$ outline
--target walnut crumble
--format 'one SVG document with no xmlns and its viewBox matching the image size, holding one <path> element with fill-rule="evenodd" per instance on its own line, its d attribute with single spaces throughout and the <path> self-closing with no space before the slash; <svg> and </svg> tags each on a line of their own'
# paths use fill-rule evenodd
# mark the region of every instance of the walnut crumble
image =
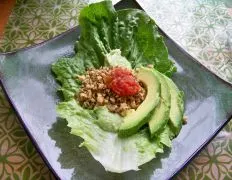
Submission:
<svg viewBox="0 0 232 180">
<path fill-rule="evenodd" d="M 87 74 L 76 77 L 82 82 L 82 85 L 79 92 L 77 93 L 76 97 L 80 104 L 85 108 L 92 109 L 96 106 L 101 106 L 106 105 L 110 112 L 121 114 L 120 115 L 125 117 L 127 110 L 133 109 L 137 109 L 138 106 L 142 103 L 145 98 L 146 94 L 146 91 L 142 83 L 140 83 L 141 87 L 140 91 L 137 94 L 129 96 L 120 96 L 116 94 L 107 87 L 107 82 L 110 75 L 110 73 L 113 68 L 111 67 L 103 67 L 99 69 L 90 69 L 85 73 Z"/>
</svg>

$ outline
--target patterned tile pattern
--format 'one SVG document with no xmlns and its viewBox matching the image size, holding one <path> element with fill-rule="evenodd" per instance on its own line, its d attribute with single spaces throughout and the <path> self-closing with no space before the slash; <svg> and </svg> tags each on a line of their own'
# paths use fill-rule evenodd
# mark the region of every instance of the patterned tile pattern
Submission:
<svg viewBox="0 0 232 180">
<path fill-rule="evenodd" d="M 153 5 L 151 0 L 139 0 L 139 2 L 153 8 L 147 8 L 148 12 L 154 17 L 159 25 L 163 29 L 183 47 L 205 65 L 227 81 L 232 82 L 232 56 L 231 52 L 232 40 L 232 6 L 229 0 L 203 0 L 199 1 L 189 0 L 165 0 L 167 1 L 156 0 Z M 53 37 L 77 25 L 77 18 L 81 8 L 88 3 L 87 0 L 17 0 L 16 5 L 11 15 L 5 30 L 4 38 L 0 40 L 0 52 L 13 51 L 23 47 L 27 47 Z M 20 125 L 14 113 L 0 89 L 0 179 L 54 179 L 54 178 L 36 151 L 31 142 Z M 214 141 L 210 143 L 195 160 L 189 164 L 175 179 L 232 179 L 232 122 L 224 128 Z"/>
</svg>

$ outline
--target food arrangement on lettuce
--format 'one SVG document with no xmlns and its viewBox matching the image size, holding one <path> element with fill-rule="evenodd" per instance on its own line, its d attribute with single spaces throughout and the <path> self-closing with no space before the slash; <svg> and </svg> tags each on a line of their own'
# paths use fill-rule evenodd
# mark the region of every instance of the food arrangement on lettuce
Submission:
<svg viewBox="0 0 232 180">
<path fill-rule="evenodd" d="M 81 31 L 80 39 L 75 43 L 75 56 L 71 58 L 62 58 L 52 65 L 52 69 L 61 85 L 59 89 L 63 94 L 64 100 L 58 104 L 57 108 L 58 116 L 67 120 L 68 125 L 71 129 L 71 134 L 81 137 L 84 140 L 80 146 L 85 146 L 96 160 L 100 162 L 104 167 L 108 171 L 120 173 L 131 170 L 139 170 L 139 166 L 155 158 L 157 153 L 162 153 L 165 146 L 171 147 L 171 140 L 178 135 L 182 126 L 184 110 L 183 94 L 169 77 L 177 70 L 172 61 L 168 59 L 168 51 L 154 21 L 143 11 L 135 9 L 127 9 L 116 11 L 112 5 L 111 1 L 103 1 L 103 2 L 92 4 L 84 8 L 80 13 L 79 20 Z"/>
</svg>

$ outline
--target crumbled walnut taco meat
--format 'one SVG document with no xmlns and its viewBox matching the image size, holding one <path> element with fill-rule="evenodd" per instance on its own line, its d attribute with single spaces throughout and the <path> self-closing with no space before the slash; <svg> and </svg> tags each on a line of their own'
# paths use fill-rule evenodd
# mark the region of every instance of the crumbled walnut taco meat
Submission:
<svg viewBox="0 0 232 180">
<path fill-rule="evenodd" d="M 106 105 L 106 106 L 111 112 L 120 114 L 121 116 L 125 116 L 127 111 L 131 109 L 136 109 L 144 100 L 146 95 L 146 91 L 142 83 L 137 81 L 136 77 L 133 71 L 125 68 L 119 67 L 103 67 L 99 69 L 91 69 L 87 70 L 86 74 L 77 77 L 82 83 L 82 85 L 79 92 L 78 92 L 76 97 L 82 107 L 89 109 L 93 109 L 96 106 L 102 106 Z"/>
</svg>

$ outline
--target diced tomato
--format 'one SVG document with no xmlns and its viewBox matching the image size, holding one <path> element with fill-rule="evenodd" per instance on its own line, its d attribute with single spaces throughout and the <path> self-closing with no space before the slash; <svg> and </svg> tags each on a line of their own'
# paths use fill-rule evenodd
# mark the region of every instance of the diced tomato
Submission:
<svg viewBox="0 0 232 180">
<path fill-rule="evenodd" d="M 126 70 L 128 69 L 118 67 L 118 68 L 113 69 L 111 72 L 111 76 L 109 79 L 111 80 L 108 82 L 108 86 L 112 91 L 120 96 L 128 96 L 137 94 L 140 90 L 140 88 L 141 88 L 139 84 L 136 80 L 136 79 L 131 72 L 132 71 Z"/>
<path fill-rule="evenodd" d="M 124 68 L 120 67 L 118 67 L 114 68 L 111 72 L 111 76 L 114 78 L 125 76 L 131 76 L 129 75 L 133 76 L 132 72 Z"/>
</svg>

